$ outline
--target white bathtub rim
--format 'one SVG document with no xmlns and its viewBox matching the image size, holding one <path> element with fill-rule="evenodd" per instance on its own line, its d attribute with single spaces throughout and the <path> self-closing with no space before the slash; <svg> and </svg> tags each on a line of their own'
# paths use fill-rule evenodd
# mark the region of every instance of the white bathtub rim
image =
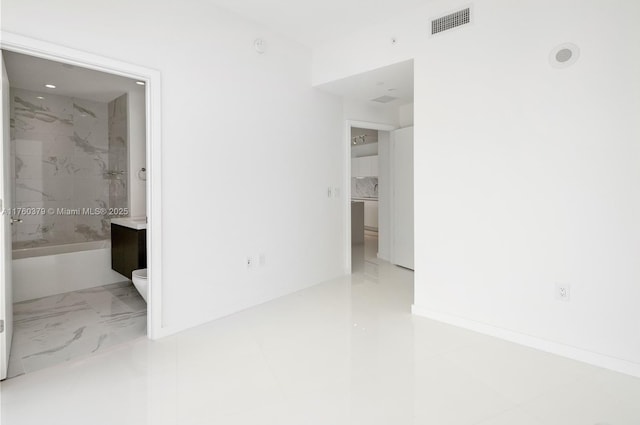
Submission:
<svg viewBox="0 0 640 425">
<path fill-rule="evenodd" d="M 15 249 L 12 252 L 12 256 L 13 260 L 16 260 L 28 258 L 63 254 L 100 249 L 111 248 L 111 243 L 109 239 L 92 241 L 64 244 L 34 247 Z"/>
</svg>

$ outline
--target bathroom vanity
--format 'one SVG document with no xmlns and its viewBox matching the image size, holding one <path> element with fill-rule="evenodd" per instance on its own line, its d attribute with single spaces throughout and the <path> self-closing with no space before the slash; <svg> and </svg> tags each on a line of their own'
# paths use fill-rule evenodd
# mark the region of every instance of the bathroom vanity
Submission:
<svg viewBox="0 0 640 425">
<path fill-rule="evenodd" d="M 147 267 L 146 242 L 146 220 L 144 217 L 140 218 L 133 218 L 125 217 L 111 219 L 111 264 L 112 269 L 125 276 L 131 279 L 133 270 L 144 269 Z"/>
</svg>

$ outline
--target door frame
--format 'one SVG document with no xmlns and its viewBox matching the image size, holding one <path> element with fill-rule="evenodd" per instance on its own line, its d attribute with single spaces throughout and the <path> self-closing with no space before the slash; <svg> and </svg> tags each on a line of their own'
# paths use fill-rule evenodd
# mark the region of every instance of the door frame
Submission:
<svg viewBox="0 0 640 425">
<path fill-rule="evenodd" d="M 4 31 L 0 35 L 0 49 L 5 50 L 121 76 L 145 82 L 146 120 L 146 150 L 147 178 L 146 182 L 147 202 L 147 237 L 148 281 L 147 336 L 151 339 L 158 339 L 171 333 L 164 324 L 162 312 L 163 303 L 162 266 L 162 176 L 161 102 L 161 73 L 157 70 L 39 40 Z"/>
<path fill-rule="evenodd" d="M 6 379 L 8 375 L 9 359 L 11 349 L 13 333 L 13 293 L 11 260 L 12 256 L 11 252 L 12 244 L 11 236 L 12 232 L 12 216 L 3 212 L 0 221 L 0 235 L 5 239 L 0 241 L 0 262 L 2 271 L 0 273 L 0 291 L 4 291 L 0 296 L 0 318 L 3 328 L 0 332 L 0 380 Z M 0 104 L 1 112 L 0 138 L 8 140 L 10 132 L 10 119 L 9 108 L 10 102 L 9 83 L 4 60 L 0 55 L 0 66 L 2 74 L 2 86 Z M 10 145 L 2 145 L 1 163 L 2 173 L 2 199 L 0 199 L 0 208 L 12 207 L 12 195 L 11 190 L 7 190 L 9 186 L 5 184 L 12 174 L 10 163 Z"/>
<path fill-rule="evenodd" d="M 345 174 L 343 184 L 345 196 L 343 207 L 344 220 L 345 224 L 344 229 L 344 249 L 345 253 L 344 262 L 345 274 L 351 275 L 352 271 L 351 228 L 351 128 L 354 127 L 374 130 L 391 132 L 399 127 L 391 124 L 352 120 L 348 119 L 345 122 L 344 155 L 343 153 Z"/>
<path fill-rule="evenodd" d="M 413 263 L 411 268 L 405 265 L 399 264 L 397 261 L 397 254 L 396 233 L 398 226 L 396 225 L 397 221 L 397 189 L 397 172 L 396 174 L 397 167 L 395 167 L 398 144 L 397 131 L 411 128 L 413 133 L 413 125 L 412 125 L 400 128 L 396 128 L 396 132 L 392 133 L 390 140 L 390 169 L 394 171 L 390 173 L 390 185 L 392 189 L 390 212 L 390 235 L 391 239 L 390 254 L 389 261 L 398 266 L 411 270 L 415 270 L 415 260 Z M 413 240 L 414 252 L 415 250 L 415 208 L 413 208 L 414 215 L 412 225 L 414 226 L 413 233 Z M 414 172 L 411 175 L 411 180 L 414 186 L 414 193 L 415 191 L 415 187 Z M 415 160 L 412 163 L 412 167 L 415 171 Z M 415 205 L 415 196 L 413 196 L 413 202 Z"/>
</svg>

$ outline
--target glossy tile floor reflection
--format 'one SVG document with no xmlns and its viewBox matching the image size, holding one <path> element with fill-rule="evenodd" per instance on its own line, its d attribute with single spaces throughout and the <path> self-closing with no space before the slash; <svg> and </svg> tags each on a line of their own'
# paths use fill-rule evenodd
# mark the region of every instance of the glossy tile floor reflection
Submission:
<svg viewBox="0 0 640 425">
<path fill-rule="evenodd" d="M 94 354 L 110 346 L 146 336 L 146 304 L 130 281 L 118 283 L 21 302 L 14 304 L 14 333 L 8 373 L 9 378 L 32 372 L 73 359 Z"/>
<path fill-rule="evenodd" d="M 142 339 L 119 345 L 100 354 L 7 380 L 2 385 L 2 425 L 52 424 L 133 425 L 240 425 L 406 425 L 640 425 L 640 380 L 411 315 L 413 272 L 378 261 L 365 272 L 337 279 L 155 342 Z"/>
<path fill-rule="evenodd" d="M 362 274 L 374 280 L 377 278 L 378 260 L 377 256 L 378 250 L 378 233 L 367 230 L 365 230 L 364 243 L 352 245 L 352 274 Z"/>
</svg>

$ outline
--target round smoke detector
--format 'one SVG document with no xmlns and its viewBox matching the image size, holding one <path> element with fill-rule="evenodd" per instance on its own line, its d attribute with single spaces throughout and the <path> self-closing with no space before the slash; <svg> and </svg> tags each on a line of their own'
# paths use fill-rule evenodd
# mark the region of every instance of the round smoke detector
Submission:
<svg viewBox="0 0 640 425">
<path fill-rule="evenodd" d="M 551 65 L 556 68 L 565 68 L 574 64 L 578 59 L 580 55 L 580 50 L 578 46 L 572 43 L 564 43 L 557 46 L 550 52 L 549 56 L 549 60 Z"/>
</svg>

